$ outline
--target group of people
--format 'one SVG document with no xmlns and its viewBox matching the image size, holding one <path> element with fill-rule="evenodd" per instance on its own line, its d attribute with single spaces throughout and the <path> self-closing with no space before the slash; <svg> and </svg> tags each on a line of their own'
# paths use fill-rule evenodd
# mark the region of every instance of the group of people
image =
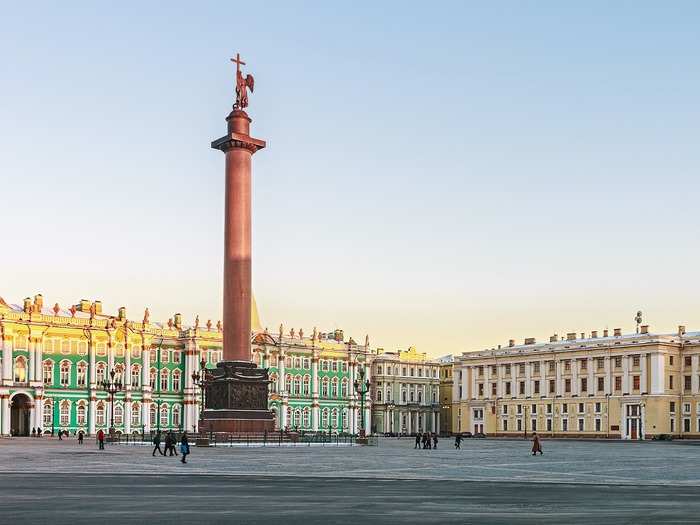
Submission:
<svg viewBox="0 0 700 525">
<path fill-rule="evenodd" d="M 157 431 L 153 439 L 154 448 L 152 454 L 154 457 L 158 451 L 163 456 L 169 455 L 172 456 L 178 456 L 176 448 L 177 442 L 177 438 L 172 431 L 166 432 L 164 438 L 161 436 L 161 432 Z M 180 445 L 181 463 L 187 463 L 186 458 L 190 451 L 188 440 L 187 432 L 183 432 L 180 438 Z M 164 450 L 160 447 L 162 441 L 164 445 Z"/>
<path fill-rule="evenodd" d="M 33 427 L 31 433 L 31 437 L 36 437 L 40 438 L 44 435 L 48 435 L 53 436 L 54 432 L 45 431 L 40 427 Z M 59 440 L 63 440 L 64 437 L 69 437 L 70 433 L 66 430 L 57 430 L 55 433 Z M 79 444 L 83 444 L 84 436 L 85 435 L 83 430 L 77 430 L 79 431 L 74 431 L 73 435 L 77 437 Z"/>
<path fill-rule="evenodd" d="M 420 432 L 416 434 L 415 440 L 415 444 L 414 449 L 438 449 L 438 437 L 436 433 L 428 433 L 430 432 L 420 433 Z"/>
</svg>

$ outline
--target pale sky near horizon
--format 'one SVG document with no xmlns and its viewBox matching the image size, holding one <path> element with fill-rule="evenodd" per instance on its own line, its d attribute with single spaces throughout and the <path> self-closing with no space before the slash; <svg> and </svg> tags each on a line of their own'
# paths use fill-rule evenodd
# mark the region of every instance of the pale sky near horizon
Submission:
<svg viewBox="0 0 700 525">
<path fill-rule="evenodd" d="M 509 340 L 618 327 L 633 332 L 635 311 L 641 309 L 652 330 L 674 331 L 678 323 L 700 331 L 700 296 L 697 289 L 700 98 L 700 4 L 693 2 L 511 2 L 352 2 L 42 3 L 2 3 L 0 22 L 0 297 L 16 303 L 41 291 L 49 304 L 100 298 L 108 311 L 125 304 L 129 316 L 139 319 L 147 305 L 154 320 L 165 320 L 178 310 L 188 320 L 221 317 L 224 156 L 208 144 L 225 133 L 225 117 L 233 101 L 234 68 L 228 58 L 239 51 L 257 81 L 250 102 L 253 135 L 269 142 L 254 158 L 254 289 L 264 326 L 328 330 L 339 326 L 360 342 L 368 332 L 373 346 L 395 349 L 412 345 L 434 356 L 504 344 Z"/>
</svg>

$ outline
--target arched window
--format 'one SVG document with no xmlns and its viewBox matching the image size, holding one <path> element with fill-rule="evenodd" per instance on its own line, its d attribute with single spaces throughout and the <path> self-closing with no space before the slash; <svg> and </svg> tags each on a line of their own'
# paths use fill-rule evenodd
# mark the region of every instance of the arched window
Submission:
<svg viewBox="0 0 700 525">
<path fill-rule="evenodd" d="M 329 413 L 327 408 L 322 409 L 321 417 L 322 415 L 321 420 L 322 429 L 325 429 L 329 427 L 328 421 L 329 417 Z"/>
<path fill-rule="evenodd" d="M 302 424 L 303 428 L 307 429 L 310 428 L 310 412 L 308 407 L 303 408 L 303 415 Z"/>
<path fill-rule="evenodd" d="M 291 407 L 288 406 L 286 410 L 286 427 L 291 427 L 293 423 L 292 418 L 292 411 Z"/>
<path fill-rule="evenodd" d="M 124 367 L 121 363 L 114 365 L 115 374 L 114 381 L 120 383 L 120 384 L 124 384 Z"/>
<path fill-rule="evenodd" d="M 348 382 L 347 378 L 342 379 L 341 388 L 341 397 L 345 398 L 348 397 Z"/>
<path fill-rule="evenodd" d="M 26 373 L 26 361 L 24 357 L 21 356 L 16 358 L 15 362 L 14 371 L 14 381 L 21 383 L 25 382 L 27 378 Z"/>
<path fill-rule="evenodd" d="M 294 379 L 294 394 L 298 396 L 301 392 L 301 376 L 296 376 Z"/>
<path fill-rule="evenodd" d="M 43 383 L 46 385 L 53 385 L 53 362 L 49 360 L 45 360 L 43 364 Z"/>
<path fill-rule="evenodd" d="M 278 378 L 277 374 L 272 373 L 270 376 L 270 392 L 275 393 L 277 392 L 278 388 L 277 389 L 278 383 Z"/>
<path fill-rule="evenodd" d="M 60 413 L 59 416 L 60 426 L 64 427 L 69 426 L 70 422 L 70 402 L 66 400 L 62 400 L 59 406 Z"/>
<path fill-rule="evenodd" d="M 294 368 L 296 369 L 300 369 L 301 367 L 301 358 L 299 357 L 295 357 L 294 360 Z"/>
<path fill-rule="evenodd" d="M 407 399 L 407 394 L 405 389 L 402 389 L 401 395 L 403 404 L 404 403 L 406 403 Z"/>
<path fill-rule="evenodd" d="M 422 402 L 422 390 L 419 389 L 418 392 L 418 403 L 421 404 Z"/>
<path fill-rule="evenodd" d="M 105 378 L 105 374 L 106 366 L 104 362 L 99 362 L 96 366 L 96 380 L 98 384 L 102 383 L 103 382 Z"/>
<path fill-rule="evenodd" d="M 68 387 L 70 383 L 70 376 L 71 362 L 65 360 L 60 363 L 60 385 L 63 387 Z"/>
<path fill-rule="evenodd" d="M 332 379 L 331 386 L 331 397 L 337 397 L 338 393 L 338 379 L 339 378 L 335 377 Z"/>
<path fill-rule="evenodd" d="M 302 391 L 303 395 L 308 396 L 310 393 L 310 376 L 306 375 L 303 379 L 303 386 Z"/>
<path fill-rule="evenodd" d="M 377 373 L 378 375 L 382 375 L 382 366 L 380 365 L 378 365 L 377 369 Z"/>
<path fill-rule="evenodd" d="M 342 428 L 345 430 L 349 429 L 348 428 L 348 411 L 346 407 L 342 412 Z"/>
<path fill-rule="evenodd" d="M 76 411 L 76 418 L 77 425 L 82 427 L 86 425 L 86 414 L 87 412 L 85 403 L 81 401 L 78 403 Z"/>
<path fill-rule="evenodd" d="M 327 376 L 322 379 L 321 397 L 328 397 L 329 384 Z"/>
<path fill-rule="evenodd" d="M 99 428 L 100 427 L 105 425 L 105 407 L 103 402 L 99 401 L 96 406 L 96 424 Z"/>
<path fill-rule="evenodd" d="M 77 364 L 77 387 L 85 387 L 87 384 L 87 364 L 82 361 Z"/>
<path fill-rule="evenodd" d="M 154 389 L 156 384 L 156 376 L 157 372 L 155 368 L 151 368 L 149 371 L 149 378 L 150 386 L 153 390 Z"/>
<path fill-rule="evenodd" d="M 386 400 L 387 402 L 391 402 L 392 400 L 392 391 L 390 386 L 387 386 L 386 393 Z"/>
<path fill-rule="evenodd" d="M 152 403 L 150 406 L 150 425 L 154 428 L 157 424 L 157 410 L 155 404 Z"/>
<path fill-rule="evenodd" d="M 285 378 L 285 391 L 288 393 L 292 393 L 292 376 L 288 374 L 287 374 Z"/>
<path fill-rule="evenodd" d="M 382 402 L 382 391 L 381 389 L 377 389 L 376 393 L 377 399 L 378 402 Z"/>
<path fill-rule="evenodd" d="M 274 421 L 274 425 L 275 429 L 279 429 L 279 421 L 278 410 L 276 406 L 273 406 L 272 409 Z"/>
<path fill-rule="evenodd" d="M 433 387 L 432 392 L 432 402 L 434 405 L 437 401 L 436 396 L 436 391 Z"/>
<path fill-rule="evenodd" d="M 121 426 L 123 425 L 124 413 L 123 405 L 120 403 L 115 403 L 113 415 L 114 415 L 114 425 L 117 426 Z"/>
<path fill-rule="evenodd" d="M 181 372 L 178 370 L 174 370 L 172 376 L 172 390 L 176 392 L 180 392 L 180 382 Z"/>
<path fill-rule="evenodd" d="M 133 402 L 131 410 L 131 426 L 136 427 L 140 426 L 141 417 L 141 406 L 138 402 Z"/>
<path fill-rule="evenodd" d="M 292 368 L 292 359 L 289 355 L 285 360 L 285 367 L 289 369 Z"/>
<path fill-rule="evenodd" d="M 301 410 L 297 408 L 294 412 L 294 420 L 293 427 L 298 429 L 301 425 Z"/>
<path fill-rule="evenodd" d="M 161 391 L 166 390 L 168 390 L 168 385 L 169 373 L 167 369 L 162 369 L 160 375 L 160 389 Z"/>
<path fill-rule="evenodd" d="M 160 426 L 164 428 L 168 427 L 168 407 L 167 405 L 163 405 L 160 410 Z"/>
<path fill-rule="evenodd" d="M 181 422 L 180 415 L 181 414 L 180 407 L 179 405 L 174 405 L 172 408 L 172 425 L 176 427 L 177 427 L 181 426 Z"/>
<path fill-rule="evenodd" d="M 333 408 L 331 412 L 331 424 L 333 428 L 337 428 L 338 424 L 338 412 L 337 408 Z"/>
<path fill-rule="evenodd" d="M 135 364 L 131 366 L 131 383 L 132 387 L 137 388 L 140 386 L 140 366 Z"/>
<path fill-rule="evenodd" d="M 50 427 L 53 423 L 53 404 L 51 399 L 44 400 L 43 420 L 43 424 L 45 428 Z"/>
</svg>

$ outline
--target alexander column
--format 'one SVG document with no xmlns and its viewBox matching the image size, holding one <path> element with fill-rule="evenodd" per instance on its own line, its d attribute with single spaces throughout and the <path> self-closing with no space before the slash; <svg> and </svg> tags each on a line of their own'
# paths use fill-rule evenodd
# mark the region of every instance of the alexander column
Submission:
<svg viewBox="0 0 700 525">
<path fill-rule="evenodd" d="M 250 119 L 245 110 L 248 105 L 248 89 L 252 92 L 255 86 L 252 75 L 243 75 L 240 68 L 244 63 L 238 54 L 231 61 L 236 64 L 236 100 L 230 113 L 227 117 L 227 134 L 211 143 L 211 147 L 225 153 L 225 207 L 223 319 L 223 359 L 206 379 L 205 407 L 202 413 L 202 429 L 213 432 L 250 432 L 272 430 L 274 425 L 272 413 L 268 409 L 268 369 L 259 369 L 251 360 L 251 311 L 252 289 L 251 269 L 251 168 L 252 154 L 265 147 L 265 142 L 250 136 Z"/>
</svg>

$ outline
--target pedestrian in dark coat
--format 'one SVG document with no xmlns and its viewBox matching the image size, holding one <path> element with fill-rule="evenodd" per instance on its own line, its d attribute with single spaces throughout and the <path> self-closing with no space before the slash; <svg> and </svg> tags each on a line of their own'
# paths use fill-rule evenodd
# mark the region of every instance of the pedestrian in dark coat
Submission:
<svg viewBox="0 0 700 525">
<path fill-rule="evenodd" d="M 99 447 L 99 450 L 104 450 L 104 440 L 105 436 L 104 432 L 101 428 L 97 433 L 97 439 Z"/>
<path fill-rule="evenodd" d="M 537 452 L 539 452 L 541 456 L 543 454 L 541 445 L 540 440 L 537 434 L 533 432 L 533 437 L 532 454 L 533 456 L 537 454 Z"/>
<path fill-rule="evenodd" d="M 187 463 L 186 458 L 190 453 L 190 449 L 188 441 L 187 433 L 183 432 L 180 442 L 180 449 L 182 456 L 181 460 L 182 464 Z"/>
<path fill-rule="evenodd" d="M 435 433 L 433 433 L 433 449 L 437 449 L 438 447 L 438 435 Z"/>
<path fill-rule="evenodd" d="M 178 455 L 176 447 L 177 441 L 177 439 L 172 431 L 169 432 L 170 450 L 170 456 L 174 456 L 173 455 L 177 456 Z"/>
<path fill-rule="evenodd" d="M 462 438 L 461 434 L 457 434 L 455 437 L 455 445 L 454 443 L 455 449 L 461 449 L 461 444 Z"/>
<path fill-rule="evenodd" d="M 58 432 L 58 436 L 59 440 L 60 440 L 64 439 L 62 437 L 62 432 L 60 429 Z"/>
<path fill-rule="evenodd" d="M 157 431 L 157 432 L 153 438 L 154 449 L 153 450 L 152 456 L 155 456 L 156 451 L 158 451 L 161 455 L 165 456 L 164 452 L 163 451 L 160 446 L 161 442 L 161 435 L 160 431 Z"/>
<path fill-rule="evenodd" d="M 421 444 L 421 441 L 422 435 L 420 432 L 416 434 L 415 440 L 415 444 L 414 449 L 419 448 L 420 448 Z"/>
<path fill-rule="evenodd" d="M 37 436 L 40 437 L 42 436 L 42 429 L 39 427 L 37 430 Z"/>
<path fill-rule="evenodd" d="M 83 444 L 84 434 L 84 433 L 81 429 L 78 433 L 78 442 L 81 446 Z"/>
</svg>

